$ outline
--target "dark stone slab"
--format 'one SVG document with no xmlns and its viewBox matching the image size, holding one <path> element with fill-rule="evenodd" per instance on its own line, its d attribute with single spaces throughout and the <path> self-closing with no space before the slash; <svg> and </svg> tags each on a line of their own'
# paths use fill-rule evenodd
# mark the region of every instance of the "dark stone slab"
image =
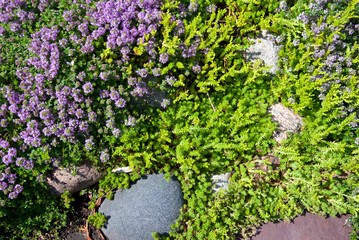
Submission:
<svg viewBox="0 0 359 240">
<path fill-rule="evenodd" d="M 105 199 L 98 211 L 103 214 L 108 218 L 108 222 L 102 229 L 103 233 L 112 240 L 140 240 L 153 239 L 152 232 L 156 232 L 160 234 L 165 234 L 173 230 L 170 225 L 175 223 L 180 214 L 180 209 L 183 204 L 183 195 L 180 183 L 173 176 L 168 183 L 164 178 L 164 174 L 151 174 L 142 178 L 129 187 L 131 188 L 118 191 L 114 194 L 114 200 Z"/>
<path fill-rule="evenodd" d="M 334 217 L 324 218 L 320 216 L 309 213 L 304 214 L 306 215 L 299 216 L 293 219 L 293 222 L 289 223 L 285 222 L 273 223 L 268 223 L 264 225 L 257 229 L 260 232 L 254 237 L 250 239 L 254 240 L 349 240 L 352 228 L 347 225 L 345 225 L 345 221 L 349 218 L 350 215 L 346 215 L 339 217 Z"/>
</svg>

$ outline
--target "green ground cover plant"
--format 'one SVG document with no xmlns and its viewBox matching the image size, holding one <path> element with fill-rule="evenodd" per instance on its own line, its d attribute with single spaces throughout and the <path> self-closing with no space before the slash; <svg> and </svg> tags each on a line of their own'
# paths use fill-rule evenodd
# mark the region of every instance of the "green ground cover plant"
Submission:
<svg viewBox="0 0 359 240">
<path fill-rule="evenodd" d="M 357 239 L 359 227 L 358 221 L 359 95 L 358 63 L 359 1 L 309 0 L 278 1 L 216 0 L 182 1 L 138 0 L 126 1 L 4 0 L 0 4 L 0 189 L 0 239 L 39 239 L 51 236 L 56 239 L 59 230 L 65 226 L 67 215 L 71 209 L 71 194 L 55 197 L 50 194 L 44 178 L 52 169 L 62 166 L 76 166 L 86 159 L 106 173 L 95 192 L 90 208 L 94 208 L 96 200 L 104 195 L 110 199 L 115 189 L 129 187 L 130 182 L 152 172 L 165 172 L 167 177 L 174 173 L 182 183 L 185 202 L 174 228 L 181 231 L 169 233 L 172 239 L 233 239 L 240 234 L 245 237 L 251 236 L 256 225 L 270 221 L 291 219 L 306 210 L 322 215 L 352 214 L 348 224 L 353 227 L 352 239 Z M 253 64 L 247 61 L 242 52 L 251 45 L 250 38 L 255 38 L 264 28 L 276 36 L 272 39 L 279 51 L 279 71 L 273 76 L 259 60 Z M 301 133 L 292 135 L 280 145 L 271 137 L 276 128 L 268 112 L 269 105 L 280 102 L 302 115 L 304 123 Z M 234 171 L 227 192 L 212 193 L 210 175 Z M 272 153 L 280 158 L 280 167 L 275 170 L 268 161 L 269 172 L 264 172 L 255 168 L 255 157 Z M 119 166 L 130 166 L 135 172 L 128 174 L 114 174 L 111 169 Z M 105 220 L 98 214 L 90 217 L 89 221 L 100 227 Z"/>
</svg>

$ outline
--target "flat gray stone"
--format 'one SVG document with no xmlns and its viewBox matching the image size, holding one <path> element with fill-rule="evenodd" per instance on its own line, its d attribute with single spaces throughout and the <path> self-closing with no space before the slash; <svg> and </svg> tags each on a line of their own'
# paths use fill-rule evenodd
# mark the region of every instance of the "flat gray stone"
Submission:
<svg viewBox="0 0 359 240">
<path fill-rule="evenodd" d="M 287 132 L 293 133 L 299 133 L 303 124 L 303 120 L 301 116 L 299 114 L 295 114 L 293 110 L 284 106 L 283 104 L 279 103 L 273 105 L 269 107 L 269 112 L 272 116 L 273 121 L 278 123 L 277 129 L 273 134 L 274 139 L 279 143 L 283 140 L 288 138 Z"/>
<path fill-rule="evenodd" d="M 231 177 L 232 173 L 230 172 L 222 174 L 214 175 L 212 177 L 211 176 L 212 184 L 211 188 L 213 192 L 217 192 L 221 190 L 226 190 L 228 189 L 229 179 Z"/>
<path fill-rule="evenodd" d="M 245 53 L 246 59 L 247 61 L 251 61 L 253 62 L 257 60 L 262 59 L 267 66 L 270 67 L 270 71 L 268 71 L 272 74 L 276 74 L 276 73 L 279 69 L 277 65 L 278 59 L 278 50 L 276 50 L 275 45 L 272 41 L 269 40 L 271 35 L 266 31 L 268 30 L 261 30 L 259 36 L 259 38 L 255 39 L 249 39 L 255 43 L 253 44 L 247 49 Z"/>
<path fill-rule="evenodd" d="M 183 205 L 183 195 L 180 182 L 173 177 L 168 181 L 164 179 L 164 174 L 152 174 L 144 177 L 131 185 L 129 189 L 124 189 L 115 193 L 113 200 L 105 199 L 98 211 L 106 216 L 108 220 L 107 224 L 101 229 L 106 236 L 113 240 L 140 240 L 153 239 L 152 234 L 154 231 L 162 235 L 174 230 L 170 227 L 180 215 L 180 209 Z"/>
</svg>

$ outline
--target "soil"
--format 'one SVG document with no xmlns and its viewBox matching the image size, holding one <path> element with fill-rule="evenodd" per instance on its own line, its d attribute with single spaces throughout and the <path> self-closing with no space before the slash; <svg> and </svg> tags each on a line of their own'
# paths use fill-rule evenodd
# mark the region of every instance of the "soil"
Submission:
<svg viewBox="0 0 359 240">
<path fill-rule="evenodd" d="M 68 215 L 67 226 L 60 231 L 60 239 L 67 240 L 110 240 L 102 232 L 102 231 L 96 228 L 89 223 L 87 221 L 88 216 L 92 214 L 93 210 L 88 209 L 89 205 L 92 195 L 90 192 L 80 196 L 79 192 L 72 195 L 75 199 L 73 203 L 72 201 L 73 211 Z"/>
</svg>

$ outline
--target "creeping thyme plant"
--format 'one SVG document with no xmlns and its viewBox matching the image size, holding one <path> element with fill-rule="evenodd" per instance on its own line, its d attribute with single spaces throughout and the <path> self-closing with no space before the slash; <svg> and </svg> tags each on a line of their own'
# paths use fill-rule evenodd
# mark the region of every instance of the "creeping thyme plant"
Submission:
<svg viewBox="0 0 359 240">
<path fill-rule="evenodd" d="M 358 67 L 359 0 L 291 0 L 287 1 L 205 0 L 178 1 L 174 0 L 68 0 L 5 0 L 0 2 L 0 144 L 0 238 L 31 238 L 56 237 L 59 229 L 65 226 L 71 203 L 60 198 L 50 195 L 45 179 L 50 171 L 59 167 L 75 166 L 86 160 L 107 174 L 101 179 L 93 201 L 104 195 L 111 198 L 115 189 L 129 187 L 129 183 L 144 174 L 159 172 L 176 175 L 182 183 L 185 203 L 178 218 L 170 235 L 172 239 L 233 239 L 239 236 L 250 236 L 258 224 L 276 220 L 288 220 L 307 210 L 322 215 L 352 214 L 347 223 L 353 227 L 352 240 L 358 237 L 359 186 L 358 181 L 359 161 L 359 90 Z M 268 113 L 269 106 L 279 101 L 301 115 L 305 121 L 302 131 L 279 144 L 273 140 L 272 134 L 276 127 Z M 261 30 L 268 30 L 279 53 L 278 72 L 272 76 L 260 62 L 247 62 L 244 53 Z M 280 157 L 280 168 L 264 172 L 255 168 L 255 157 L 272 153 Z M 212 193 L 210 176 L 233 171 L 227 192 Z M 111 170 L 119 166 L 130 166 L 135 172 L 116 174 Z"/>
</svg>

